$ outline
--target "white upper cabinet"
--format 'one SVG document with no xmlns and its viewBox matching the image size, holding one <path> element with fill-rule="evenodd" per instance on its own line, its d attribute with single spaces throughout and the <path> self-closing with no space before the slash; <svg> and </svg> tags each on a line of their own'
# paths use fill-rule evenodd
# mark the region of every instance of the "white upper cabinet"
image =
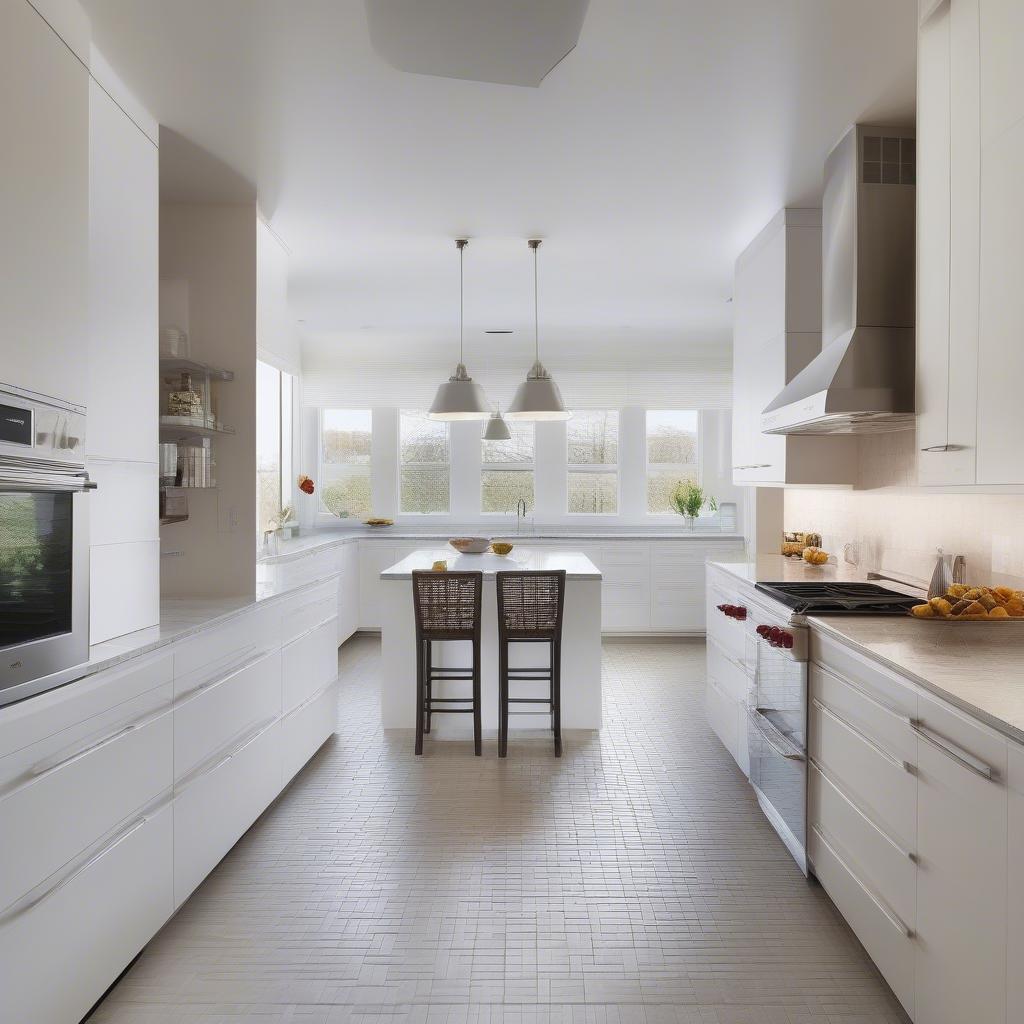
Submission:
<svg viewBox="0 0 1024 1024">
<path fill-rule="evenodd" d="M 1024 171 L 1024 77 L 1018 64 L 1024 43 L 1024 6 L 1015 0 L 921 0 L 918 59 L 918 300 L 917 340 L 918 478 L 922 485 L 1008 485 L 1024 483 L 1024 451 L 1015 440 L 1016 405 L 1024 367 L 1024 350 L 1018 342 L 1024 315 L 1020 246 L 1024 225 L 1024 194 L 1019 187 Z"/>
<path fill-rule="evenodd" d="M 88 170 L 88 71 L 27 1 L 0 3 L 0 135 L 4 140 L 0 215 L 5 243 L 0 249 L 0 349 L 3 355 L 0 379 L 5 383 L 86 405 L 89 177 Z"/>
<path fill-rule="evenodd" d="M 740 485 L 779 485 L 789 483 L 852 483 L 856 465 L 854 439 L 843 437 L 786 436 L 762 434 L 760 427 L 761 413 L 791 379 L 821 351 L 821 211 L 816 209 L 782 209 L 737 259 L 734 284 L 733 399 L 733 483 Z"/>
</svg>

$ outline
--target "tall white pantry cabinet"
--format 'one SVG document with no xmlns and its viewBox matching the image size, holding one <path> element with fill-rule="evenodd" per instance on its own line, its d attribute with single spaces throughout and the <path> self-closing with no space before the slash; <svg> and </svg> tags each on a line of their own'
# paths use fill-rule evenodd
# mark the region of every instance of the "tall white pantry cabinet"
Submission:
<svg viewBox="0 0 1024 1024">
<path fill-rule="evenodd" d="M 918 53 L 918 202 L 917 454 L 919 482 L 924 485 L 1002 486 L 1024 484 L 1024 447 L 1019 443 L 1018 408 L 1024 371 L 1024 347 L 1019 343 L 1024 314 L 1021 243 L 1024 232 L 1024 49 L 1024 5 L 1014 0 L 921 0 Z"/>
</svg>

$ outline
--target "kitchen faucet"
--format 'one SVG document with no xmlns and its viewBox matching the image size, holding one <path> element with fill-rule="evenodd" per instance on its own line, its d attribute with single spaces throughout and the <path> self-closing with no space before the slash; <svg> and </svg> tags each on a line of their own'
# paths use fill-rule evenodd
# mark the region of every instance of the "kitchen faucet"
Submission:
<svg viewBox="0 0 1024 1024">
<path fill-rule="evenodd" d="M 521 529 L 521 523 L 526 519 L 528 512 L 528 508 L 525 499 L 521 498 L 517 500 L 516 509 L 517 520 L 516 531 L 517 536 L 520 535 Z"/>
</svg>

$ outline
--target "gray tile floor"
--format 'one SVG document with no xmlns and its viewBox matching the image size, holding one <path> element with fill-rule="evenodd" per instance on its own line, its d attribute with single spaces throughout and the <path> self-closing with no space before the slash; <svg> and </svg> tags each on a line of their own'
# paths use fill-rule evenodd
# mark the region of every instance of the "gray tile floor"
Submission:
<svg viewBox="0 0 1024 1024">
<path fill-rule="evenodd" d="M 497 760 L 493 732 L 477 760 L 467 739 L 428 737 L 425 757 L 414 758 L 411 733 L 382 733 L 377 714 L 378 641 L 360 636 L 342 648 L 338 732 L 222 862 L 95 1012 L 93 1024 L 257 1021 L 326 1024 L 872 1024 L 905 1020 L 892 995 L 821 889 L 805 881 L 760 813 L 747 782 L 705 724 L 703 709 L 704 646 L 700 644 L 606 644 L 604 654 L 606 728 L 599 734 L 567 734 L 564 759 L 554 760 L 548 735 L 512 736 L 508 761 Z"/>
</svg>

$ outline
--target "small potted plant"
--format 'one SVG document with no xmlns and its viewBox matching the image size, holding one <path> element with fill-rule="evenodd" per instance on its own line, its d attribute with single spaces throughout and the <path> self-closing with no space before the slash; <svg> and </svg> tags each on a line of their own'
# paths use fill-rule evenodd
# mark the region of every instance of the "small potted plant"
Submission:
<svg viewBox="0 0 1024 1024">
<path fill-rule="evenodd" d="M 717 499 L 708 493 L 692 478 L 678 483 L 670 498 L 671 504 L 675 511 L 686 519 L 688 529 L 692 531 L 697 517 L 706 509 L 710 514 L 718 511 Z"/>
</svg>

